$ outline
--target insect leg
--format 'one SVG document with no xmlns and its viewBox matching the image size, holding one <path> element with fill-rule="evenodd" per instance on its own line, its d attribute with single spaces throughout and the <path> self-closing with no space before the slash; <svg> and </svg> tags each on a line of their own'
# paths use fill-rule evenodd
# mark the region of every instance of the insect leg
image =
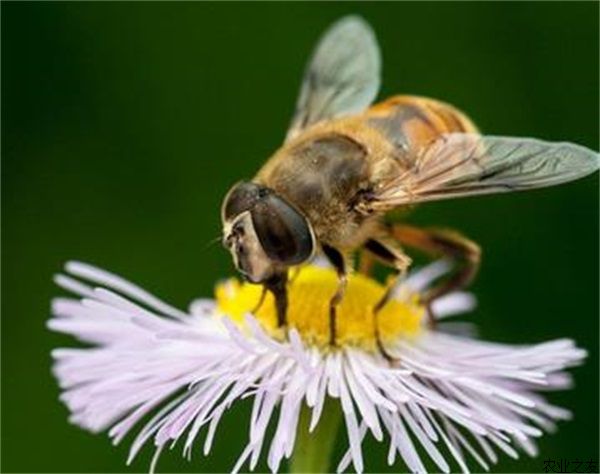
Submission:
<svg viewBox="0 0 600 474">
<path fill-rule="evenodd" d="M 336 271 L 338 276 L 338 286 L 336 291 L 330 300 L 329 307 L 330 344 L 335 347 L 336 343 L 336 326 L 337 306 L 343 298 L 346 289 L 347 283 L 346 262 L 344 256 L 336 249 L 323 243 L 322 248 L 325 255 Z"/>
<path fill-rule="evenodd" d="M 373 311 L 374 315 L 375 337 L 378 349 L 384 358 L 391 362 L 395 360 L 384 348 L 380 333 L 379 324 L 379 313 L 391 297 L 397 281 L 405 276 L 407 270 L 412 260 L 397 246 L 382 239 L 369 239 L 365 244 L 364 248 L 378 260 L 387 265 L 395 269 L 398 273 L 392 282 L 388 286 L 384 294 L 374 307 Z"/>
<path fill-rule="evenodd" d="M 299 275 L 302 270 L 301 266 L 295 266 L 291 271 L 291 276 L 289 279 L 289 283 L 292 284 L 296 279 Z"/>
<path fill-rule="evenodd" d="M 277 321 L 278 327 L 283 327 L 287 326 L 287 317 L 286 317 L 288 301 L 287 294 L 287 272 L 284 272 L 275 274 L 264 283 L 264 287 L 273 294 L 275 300 L 275 304 L 277 316 Z"/>
<path fill-rule="evenodd" d="M 266 294 L 268 290 L 266 285 L 263 285 L 262 288 L 261 294 L 258 302 L 255 306 L 251 312 L 252 314 L 256 314 L 261 307 L 265 300 Z"/>
<path fill-rule="evenodd" d="M 372 253 L 363 248 L 360 254 L 360 259 L 358 271 L 368 277 L 371 273 L 375 263 L 375 259 Z"/>
<path fill-rule="evenodd" d="M 481 252 L 480 248 L 477 244 L 455 231 L 443 229 L 423 229 L 406 225 L 392 225 L 389 232 L 402 244 L 413 247 L 433 256 L 443 256 L 451 258 L 456 265 L 453 274 L 444 281 L 430 289 L 423 297 L 423 302 L 427 306 L 430 324 L 434 326 L 435 322 L 434 316 L 431 310 L 431 303 L 436 299 L 452 291 L 468 286 L 474 278 L 480 266 Z"/>
</svg>

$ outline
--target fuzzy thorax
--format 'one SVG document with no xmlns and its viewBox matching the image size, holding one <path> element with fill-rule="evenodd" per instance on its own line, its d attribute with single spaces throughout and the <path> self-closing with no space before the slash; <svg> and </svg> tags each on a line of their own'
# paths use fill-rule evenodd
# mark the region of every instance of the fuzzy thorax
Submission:
<svg viewBox="0 0 600 474">
<path fill-rule="evenodd" d="M 337 275 L 333 270 L 310 265 L 302 268 L 297 275 L 292 274 L 288 287 L 289 304 L 287 313 L 288 325 L 296 329 L 305 343 L 327 348 L 329 344 L 330 331 L 329 324 L 329 302 L 337 287 Z M 337 310 L 337 345 L 343 347 L 348 345 L 359 346 L 372 351 L 376 346 L 373 308 L 385 292 L 385 287 L 374 280 L 355 273 L 349 277 L 346 294 Z M 421 331 L 425 308 L 418 303 L 418 294 L 400 299 L 391 299 L 378 314 L 380 331 L 383 342 L 393 341 L 399 338 L 412 338 Z M 219 310 L 242 326 L 244 314 L 254 311 L 260 301 L 262 286 L 231 279 L 216 286 L 215 294 Z M 278 338 L 282 337 L 282 331 L 277 328 L 274 300 L 271 294 L 267 294 L 266 298 L 254 315 L 272 336 Z"/>
</svg>

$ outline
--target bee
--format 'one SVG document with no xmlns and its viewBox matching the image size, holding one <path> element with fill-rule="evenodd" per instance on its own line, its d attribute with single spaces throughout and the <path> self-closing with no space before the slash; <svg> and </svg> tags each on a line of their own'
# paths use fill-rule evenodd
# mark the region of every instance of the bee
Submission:
<svg viewBox="0 0 600 474">
<path fill-rule="evenodd" d="M 431 302 L 448 292 L 468 285 L 477 273 L 481 253 L 478 245 L 455 231 L 421 228 L 391 222 L 386 218 L 391 212 L 423 202 L 484 194 L 516 191 L 555 185 L 583 177 L 599 169 L 599 154 L 573 143 L 552 143 L 535 139 L 480 135 L 472 121 L 455 107 L 437 100 L 413 96 L 395 96 L 372 106 L 380 85 L 381 57 L 374 33 L 364 19 L 350 15 L 333 24 L 320 40 L 306 68 L 295 112 L 284 143 L 263 166 L 252 180 L 234 185 L 225 197 L 221 211 L 224 245 L 231 253 L 235 266 L 248 281 L 264 285 L 261 303 L 267 291 L 273 293 L 279 326 L 286 326 L 288 269 L 309 261 L 317 254 L 324 255 L 335 269 L 339 279 L 337 290 L 329 302 L 330 344 L 336 345 L 336 308 L 343 298 L 353 253 L 362 249 L 361 265 L 366 272 L 375 259 L 394 269 L 400 279 L 412 262 L 403 248 L 412 247 L 433 255 L 443 255 L 456 262 L 452 275 L 422 297 L 432 321 Z M 376 315 L 390 298 L 392 285 L 373 309 Z M 389 358 L 379 338 L 376 317 L 375 332 L 381 353 Z"/>
</svg>

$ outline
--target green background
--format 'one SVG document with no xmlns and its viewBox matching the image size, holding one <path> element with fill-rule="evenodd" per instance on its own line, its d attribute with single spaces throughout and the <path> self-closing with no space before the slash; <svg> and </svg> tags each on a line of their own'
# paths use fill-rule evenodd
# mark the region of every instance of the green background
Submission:
<svg viewBox="0 0 600 474">
<path fill-rule="evenodd" d="M 149 449 L 127 469 L 124 463 L 128 443 L 114 449 L 104 435 L 91 435 L 69 424 L 50 370 L 50 349 L 72 342 L 45 329 L 50 299 L 59 293 L 50 280 L 68 258 L 89 261 L 123 275 L 182 308 L 194 297 L 210 295 L 215 281 L 232 273 L 230 258 L 220 246 L 209 243 L 220 234 L 219 209 L 222 196 L 233 182 L 251 175 L 282 141 L 293 107 L 304 63 L 319 34 L 333 21 L 346 13 L 360 13 L 372 23 L 380 39 L 384 60 L 382 97 L 398 93 L 422 94 L 451 102 L 468 112 L 486 133 L 575 141 L 598 150 L 598 3 L 500 3 L 330 3 L 293 4 L 131 3 L 2 3 L 2 224 L 2 471 L 131 472 L 148 470 Z M 576 390 L 550 396 L 553 401 L 574 410 L 576 418 L 542 440 L 539 459 L 502 460 L 495 471 L 542 471 L 544 459 L 598 459 L 598 176 L 557 188 L 512 195 L 494 196 L 426 205 L 409 217 L 415 223 L 456 227 L 483 244 L 484 264 L 474 288 L 481 304 L 472 317 L 486 339 L 518 343 L 536 342 L 558 337 L 571 337 L 590 352 L 585 366 L 575 369 Z M 242 403 L 221 425 L 213 455 L 205 461 L 198 453 L 191 463 L 181 460 L 178 451 L 162 454 L 160 471 L 224 471 L 230 469 L 246 441 L 247 404 Z M 385 449 L 369 439 L 365 446 L 367 470 L 386 472 Z"/>
</svg>

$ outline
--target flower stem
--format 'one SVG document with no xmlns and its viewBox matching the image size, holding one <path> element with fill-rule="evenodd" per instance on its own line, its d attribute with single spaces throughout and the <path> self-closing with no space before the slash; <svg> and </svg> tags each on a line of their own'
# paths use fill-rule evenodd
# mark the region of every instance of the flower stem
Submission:
<svg viewBox="0 0 600 474">
<path fill-rule="evenodd" d="M 326 398 L 322 413 L 319 421 L 313 432 L 309 433 L 311 411 L 306 405 L 302 406 L 297 432 L 297 437 L 292 457 L 290 463 L 290 473 L 324 473 L 329 472 L 332 452 L 335 445 L 336 437 L 341 418 L 341 410 L 338 402 Z"/>
</svg>

